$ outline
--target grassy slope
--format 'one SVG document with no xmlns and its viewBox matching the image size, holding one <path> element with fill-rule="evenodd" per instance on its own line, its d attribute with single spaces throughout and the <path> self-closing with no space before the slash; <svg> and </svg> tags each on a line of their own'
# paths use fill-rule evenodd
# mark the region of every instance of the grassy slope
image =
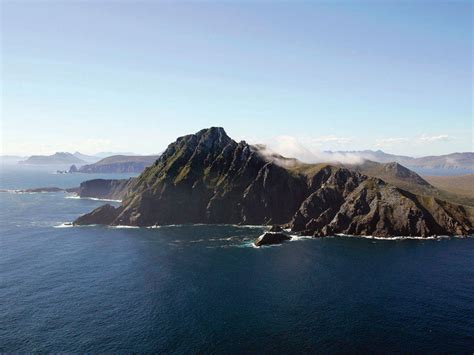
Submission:
<svg viewBox="0 0 474 355">
<path fill-rule="evenodd" d="M 452 176 L 424 176 L 424 179 L 434 186 L 440 189 L 463 196 L 471 198 L 474 198 L 474 174 L 466 174 L 468 175 Z"/>
<path fill-rule="evenodd" d="M 469 206 L 474 207 L 474 174 L 466 174 L 468 175 L 452 176 L 424 176 L 424 179 L 439 190 L 441 195 L 446 197 L 447 200 L 449 197 L 456 196 L 458 200 L 458 202 Z"/>
</svg>

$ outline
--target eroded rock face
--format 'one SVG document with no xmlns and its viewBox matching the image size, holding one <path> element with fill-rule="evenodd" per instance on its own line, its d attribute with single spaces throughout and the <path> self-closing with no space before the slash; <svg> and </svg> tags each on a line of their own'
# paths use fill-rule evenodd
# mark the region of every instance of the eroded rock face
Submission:
<svg viewBox="0 0 474 355">
<path fill-rule="evenodd" d="M 293 231 L 300 232 L 307 235 L 322 236 L 340 233 L 352 235 L 368 235 L 384 237 L 393 236 L 426 236 L 447 234 L 452 235 L 465 235 L 470 233 L 472 229 L 463 207 L 454 205 L 432 198 L 420 197 L 385 183 L 381 179 L 365 178 L 357 186 L 338 191 L 334 186 L 319 189 L 305 200 L 290 224 Z"/>
<path fill-rule="evenodd" d="M 435 199 L 412 194 L 386 183 L 378 178 L 370 177 L 349 169 L 322 164 L 294 168 L 279 166 L 275 157 L 269 160 L 256 148 L 242 141 L 238 143 L 229 138 L 222 128 L 213 127 L 194 134 L 181 137 L 171 144 L 155 163 L 133 180 L 121 183 L 116 187 L 120 191 L 125 191 L 121 208 L 114 210 L 109 209 L 105 224 L 144 226 L 189 223 L 272 224 L 288 225 L 295 232 L 307 235 L 322 236 L 337 233 L 384 236 L 401 235 L 426 236 L 436 234 L 468 234 L 472 228 L 463 207 Z M 107 182 L 95 183 L 98 187 Z"/>
<path fill-rule="evenodd" d="M 267 232 L 257 238 L 254 242 L 255 246 L 260 246 L 267 245 L 280 244 L 283 242 L 291 239 L 292 238 L 286 235 L 286 234 L 274 232 Z"/>
</svg>

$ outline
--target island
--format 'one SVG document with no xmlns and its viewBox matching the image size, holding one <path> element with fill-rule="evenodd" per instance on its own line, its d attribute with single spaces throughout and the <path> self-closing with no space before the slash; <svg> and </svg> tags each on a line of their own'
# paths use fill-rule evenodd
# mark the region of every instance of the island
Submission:
<svg viewBox="0 0 474 355">
<path fill-rule="evenodd" d="M 66 152 L 58 152 L 52 155 L 33 155 L 26 159 L 18 162 L 19 164 L 28 165 L 53 165 L 76 164 L 85 164 L 86 162 L 73 154 Z"/>
<path fill-rule="evenodd" d="M 69 170 L 69 173 L 140 173 L 147 167 L 153 164 L 158 159 L 159 155 L 152 155 L 146 156 L 134 155 L 130 156 L 126 155 L 114 155 L 102 159 L 92 164 L 84 165 L 78 168 L 76 165 L 72 165 Z"/>
<path fill-rule="evenodd" d="M 168 147 L 152 166 L 145 169 L 138 177 L 127 183 L 126 192 L 119 208 L 106 205 L 76 219 L 75 225 L 95 224 L 145 226 L 192 223 L 268 225 L 273 224 L 284 225 L 294 233 L 305 235 L 320 236 L 339 234 L 384 236 L 415 236 L 426 237 L 434 235 L 466 235 L 472 232 L 471 215 L 465 206 L 443 200 L 431 195 L 417 194 L 389 183 L 380 178 L 367 175 L 356 169 L 330 164 L 304 164 L 295 160 L 290 164 L 281 164 L 278 157 L 264 155 L 259 147 L 232 140 L 221 127 L 211 127 L 190 135 L 180 137 Z M 416 184 L 428 184 L 421 178 Z"/>
</svg>

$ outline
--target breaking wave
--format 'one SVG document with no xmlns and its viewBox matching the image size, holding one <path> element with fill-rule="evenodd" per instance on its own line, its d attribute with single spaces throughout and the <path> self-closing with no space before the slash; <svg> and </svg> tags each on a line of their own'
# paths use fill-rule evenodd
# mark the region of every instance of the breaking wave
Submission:
<svg viewBox="0 0 474 355">
<path fill-rule="evenodd" d="M 352 235 L 340 233 L 335 235 L 339 237 L 358 238 L 366 239 L 381 240 L 393 241 L 406 240 L 437 240 L 457 238 L 469 238 L 473 237 L 469 235 L 467 236 L 457 236 L 441 235 L 437 236 L 437 235 L 425 237 L 415 236 L 394 236 L 384 237 L 368 235 Z"/>
<path fill-rule="evenodd" d="M 88 197 L 83 197 L 76 195 L 70 195 L 65 197 L 67 199 L 75 199 L 90 200 L 97 201 L 112 202 L 116 202 L 121 203 L 122 201 L 123 200 L 111 199 L 100 198 Z"/>
<path fill-rule="evenodd" d="M 73 222 L 65 222 L 63 223 L 62 223 L 58 225 L 53 226 L 53 228 L 71 228 L 75 226 L 71 223 Z"/>
</svg>

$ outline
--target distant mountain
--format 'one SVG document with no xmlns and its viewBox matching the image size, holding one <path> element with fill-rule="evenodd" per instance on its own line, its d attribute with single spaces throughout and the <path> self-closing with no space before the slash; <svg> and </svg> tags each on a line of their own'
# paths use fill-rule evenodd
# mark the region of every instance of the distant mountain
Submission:
<svg viewBox="0 0 474 355">
<path fill-rule="evenodd" d="M 269 157 L 262 154 L 258 147 L 232 140 L 222 128 L 212 127 L 187 136 L 180 137 L 166 149 L 153 165 L 145 169 L 140 176 L 127 182 L 122 205 L 116 208 L 106 205 L 78 218 L 73 224 L 96 224 L 144 226 L 191 223 L 234 224 L 283 224 L 293 232 L 316 237 L 341 233 L 354 235 L 391 236 L 425 236 L 447 234 L 467 235 L 473 231 L 467 208 L 438 199 L 432 195 L 418 195 L 395 186 L 379 178 L 366 175 L 357 170 L 330 164 L 303 164 L 292 159 L 286 160 L 283 166 L 278 164 L 280 160 L 277 156 Z M 391 165 L 386 169 L 401 181 L 413 181 L 420 185 L 430 185 L 417 175 L 398 165 Z M 119 190 L 124 183 L 108 184 Z"/>
<path fill-rule="evenodd" d="M 67 152 L 58 152 L 50 156 L 40 155 L 34 155 L 25 160 L 19 162 L 19 164 L 38 165 L 53 165 L 76 164 L 84 164 L 87 162 Z"/>
<path fill-rule="evenodd" d="M 155 155 L 149 156 L 137 156 L 115 155 L 102 159 L 95 163 L 82 166 L 83 167 L 78 168 L 74 165 L 70 168 L 69 172 L 92 173 L 140 173 L 147 167 L 153 164 L 159 156 Z"/>
<path fill-rule="evenodd" d="M 73 153 L 74 156 L 88 163 L 94 163 L 100 160 L 100 158 L 96 156 L 86 155 L 76 151 L 77 152 Z"/>
<path fill-rule="evenodd" d="M 436 156 L 427 156 L 419 158 L 416 158 L 406 166 L 413 168 L 424 169 L 466 170 L 474 174 L 474 152 L 464 152 L 462 153 L 454 153 L 446 155 Z"/>
<path fill-rule="evenodd" d="M 388 154 L 380 150 L 375 151 L 369 150 L 365 150 L 363 151 L 348 151 L 326 152 L 329 154 L 357 157 L 367 160 L 383 163 L 396 162 L 421 174 L 427 174 L 442 175 L 456 173 L 462 174 L 469 173 L 474 173 L 474 153 L 472 152 L 454 153 L 446 155 L 434 156 L 428 156 L 416 158 L 408 156 Z"/>
<path fill-rule="evenodd" d="M 28 158 L 23 156 L 7 155 L 1 155 L 0 158 L 0 163 L 3 164 L 16 164 L 20 161 Z"/>
<path fill-rule="evenodd" d="M 132 152 L 99 152 L 93 155 L 96 157 L 101 158 L 103 158 L 113 156 L 122 155 L 129 156 L 133 156 L 140 155 Z"/>
</svg>

